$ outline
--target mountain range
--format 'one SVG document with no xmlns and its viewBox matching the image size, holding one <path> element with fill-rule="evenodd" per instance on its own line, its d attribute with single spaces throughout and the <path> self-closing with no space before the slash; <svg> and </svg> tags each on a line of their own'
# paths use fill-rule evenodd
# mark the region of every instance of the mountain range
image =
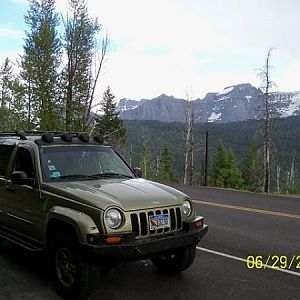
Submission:
<svg viewBox="0 0 300 300">
<path fill-rule="evenodd" d="M 222 91 L 218 93 L 209 93 L 202 99 L 198 98 L 190 102 L 194 107 L 195 122 L 200 123 L 224 123 L 242 121 L 253 119 L 258 119 L 262 115 L 264 104 L 264 95 L 262 91 L 248 83 L 244 83 L 227 87 Z M 163 94 L 155 98 L 151 99 L 134 100 L 125 98 L 120 100 L 117 106 L 117 110 L 120 114 L 120 118 L 127 120 L 154 120 L 164 122 L 185 122 L 185 112 L 187 104 L 187 100 L 176 98 Z M 281 118 L 300 115 L 300 91 L 296 92 L 274 92 L 270 94 L 270 98 L 275 116 Z"/>
</svg>

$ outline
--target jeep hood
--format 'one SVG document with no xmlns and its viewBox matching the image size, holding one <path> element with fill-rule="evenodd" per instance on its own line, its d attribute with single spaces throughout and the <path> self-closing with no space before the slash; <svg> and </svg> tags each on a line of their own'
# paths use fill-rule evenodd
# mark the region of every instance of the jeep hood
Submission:
<svg viewBox="0 0 300 300">
<path fill-rule="evenodd" d="M 125 211 L 156 208 L 166 206 L 181 205 L 183 201 L 187 196 L 183 193 L 173 188 L 154 182 L 142 179 L 131 179 L 127 180 L 117 179 L 100 179 L 102 180 L 67 182 L 60 182 L 44 184 L 44 189 L 48 191 L 73 200 L 105 210 L 107 208 L 111 206 L 117 206 L 121 208 Z"/>
</svg>

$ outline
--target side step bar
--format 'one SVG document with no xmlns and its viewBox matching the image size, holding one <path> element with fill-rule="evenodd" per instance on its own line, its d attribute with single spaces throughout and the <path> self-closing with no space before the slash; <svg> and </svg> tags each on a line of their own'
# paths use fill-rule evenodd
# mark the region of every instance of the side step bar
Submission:
<svg viewBox="0 0 300 300">
<path fill-rule="evenodd" d="M 30 251 L 36 252 L 40 252 L 45 250 L 46 249 L 42 248 L 42 245 L 37 242 L 30 240 L 24 236 L 22 236 L 19 234 L 13 232 L 9 232 L 4 229 L 0 227 L 0 237 L 13 243 L 17 245 Z"/>
</svg>

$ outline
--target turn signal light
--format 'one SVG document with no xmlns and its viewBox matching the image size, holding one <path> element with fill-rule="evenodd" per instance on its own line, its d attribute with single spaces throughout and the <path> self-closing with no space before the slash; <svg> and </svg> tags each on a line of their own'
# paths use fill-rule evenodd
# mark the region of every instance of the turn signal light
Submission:
<svg viewBox="0 0 300 300">
<path fill-rule="evenodd" d="M 204 223 L 204 219 L 199 219 L 201 220 L 197 220 L 194 224 L 194 227 L 197 229 L 201 229 L 202 228 Z"/>
<path fill-rule="evenodd" d="M 120 236 L 108 236 L 106 239 L 106 244 L 118 244 L 122 242 L 122 237 Z"/>
</svg>

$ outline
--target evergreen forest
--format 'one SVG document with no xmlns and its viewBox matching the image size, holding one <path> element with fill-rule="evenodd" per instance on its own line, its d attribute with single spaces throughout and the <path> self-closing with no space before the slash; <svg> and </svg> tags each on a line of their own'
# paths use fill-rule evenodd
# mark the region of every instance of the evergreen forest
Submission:
<svg viewBox="0 0 300 300">
<path fill-rule="evenodd" d="M 262 191 L 263 179 L 263 139 L 261 131 L 261 122 L 253 120 L 223 124 L 202 123 L 195 124 L 194 135 L 194 152 L 195 184 L 204 186 L 205 146 L 206 131 L 208 131 L 208 185 L 258 191 Z M 173 181 L 182 182 L 184 169 L 185 137 L 185 123 L 168 123 L 153 121 L 126 121 L 125 125 L 127 129 L 127 141 L 123 154 L 132 166 L 138 166 L 142 168 L 146 179 L 159 180 L 161 165 L 167 161 L 172 174 L 167 181 Z M 300 170 L 300 117 L 288 117 L 290 118 L 272 120 L 271 157 L 271 192 L 294 193 L 299 192 L 300 178 L 298 170 Z M 233 178 L 231 183 L 228 183 L 228 177 Z"/>
</svg>

